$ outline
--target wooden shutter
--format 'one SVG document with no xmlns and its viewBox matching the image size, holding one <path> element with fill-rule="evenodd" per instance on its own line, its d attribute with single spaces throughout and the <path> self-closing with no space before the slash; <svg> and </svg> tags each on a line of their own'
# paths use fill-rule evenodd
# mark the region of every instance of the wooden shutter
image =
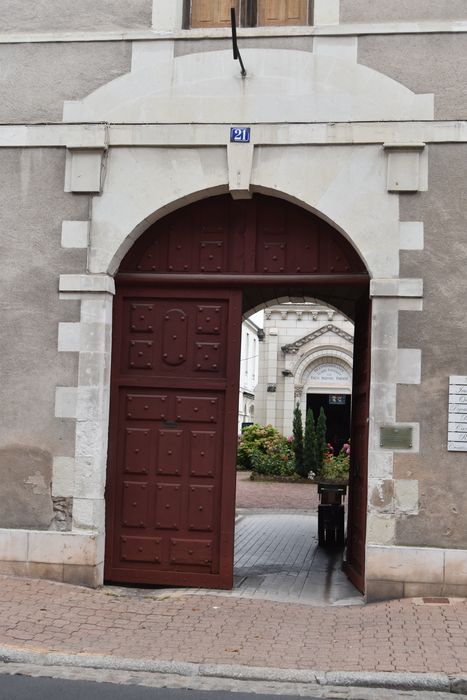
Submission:
<svg viewBox="0 0 467 700">
<path fill-rule="evenodd" d="M 218 27 L 230 26 L 230 13 L 231 7 L 235 7 L 237 11 L 237 22 L 239 15 L 239 0 L 192 0 L 191 7 L 191 28 Z"/>
<path fill-rule="evenodd" d="M 304 25 L 308 23 L 308 10 L 309 0 L 258 0 L 258 26 L 277 25 Z"/>
</svg>

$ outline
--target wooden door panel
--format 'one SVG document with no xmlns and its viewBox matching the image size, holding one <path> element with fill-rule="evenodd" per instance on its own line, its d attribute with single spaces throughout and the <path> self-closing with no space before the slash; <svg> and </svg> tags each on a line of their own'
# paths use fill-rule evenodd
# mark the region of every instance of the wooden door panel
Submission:
<svg viewBox="0 0 467 700">
<path fill-rule="evenodd" d="M 240 353 L 241 291 L 189 291 L 126 288 L 117 290 L 115 305 L 115 328 L 122 334 L 114 344 L 110 441 L 109 445 L 108 520 L 109 545 L 106 554 L 106 579 L 120 582 L 231 587 L 233 570 L 233 531 L 234 523 L 236 422 L 230 419 L 237 409 Z M 128 347 L 137 349 L 149 341 L 153 350 L 151 367 L 138 367 L 129 363 Z M 170 361 L 183 353 L 182 363 L 176 367 L 177 377 L 172 376 L 173 365 L 165 362 L 164 354 L 169 348 L 168 338 L 172 341 Z"/>
<path fill-rule="evenodd" d="M 226 324 L 228 303 L 223 300 L 216 304 L 197 303 L 196 299 L 188 299 L 172 297 L 166 300 L 158 299 L 150 303 L 139 304 L 131 297 L 125 300 L 123 312 L 124 318 L 124 331 L 121 338 L 120 371 L 122 376 L 168 376 L 194 378 L 194 374 L 225 377 L 227 357 Z"/>
<path fill-rule="evenodd" d="M 308 0 L 259 0 L 258 5 L 258 23 L 261 26 L 274 25 L 303 25 L 307 23 L 308 17 Z"/>
<path fill-rule="evenodd" d="M 194 28 L 209 27 L 230 26 L 231 21 L 230 14 L 231 7 L 235 6 L 237 10 L 237 17 L 239 16 L 238 9 L 239 1 L 235 2 L 231 0 L 192 0 L 191 5 L 191 26 Z"/>
</svg>

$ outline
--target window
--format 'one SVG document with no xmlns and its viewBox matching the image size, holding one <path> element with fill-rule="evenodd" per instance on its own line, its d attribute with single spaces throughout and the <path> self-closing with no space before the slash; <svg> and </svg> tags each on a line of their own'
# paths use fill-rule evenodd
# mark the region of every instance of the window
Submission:
<svg viewBox="0 0 467 700">
<path fill-rule="evenodd" d="M 311 23 L 311 13 L 312 0 L 186 0 L 185 9 L 185 19 L 184 26 L 195 28 L 230 27 L 230 8 L 235 6 L 238 23 L 242 26 L 272 26 L 305 25 Z"/>
</svg>

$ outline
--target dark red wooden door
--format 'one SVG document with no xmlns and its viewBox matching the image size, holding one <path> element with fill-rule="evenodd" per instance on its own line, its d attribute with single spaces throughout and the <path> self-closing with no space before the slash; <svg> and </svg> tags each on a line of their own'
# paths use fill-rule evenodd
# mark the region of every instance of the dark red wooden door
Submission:
<svg viewBox="0 0 467 700">
<path fill-rule="evenodd" d="M 112 397 L 107 504 L 108 541 L 105 576 L 110 581 L 193 586 L 231 587 L 233 574 L 233 540 L 235 493 L 235 467 L 241 324 L 241 290 L 167 289 L 119 285 L 115 301 L 114 320 L 115 324 L 112 375 Z"/>
<path fill-rule="evenodd" d="M 368 293 L 359 300 L 356 309 L 354 346 L 353 386 L 352 391 L 351 448 L 349 485 L 346 572 L 350 580 L 360 591 L 364 592 L 366 532 L 368 454 L 369 414 L 371 305 Z"/>
<path fill-rule="evenodd" d="M 289 202 L 259 195 L 245 201 L 233 201 L 229 194 L 194 203 L 167 216 L 150 226 L 125 256 L 118 273 L 114 315 L 107 509 L 106 579 L 112 581 L 193 586 L 230 587 L 232 583 L 237 413 L 241 327 L 241 295 L 248 299 L 247 309 L 272 298 L 297 291 L 317 297 L 331 288 L 339 289 L 338 298 L 368 285 L 368 274 L 362 261 L 347 240 L 329 224 Z M 366 508 L 366 467 L 369 360 L 369 327 L 358 321 L 356 354 L 361 358 L 355 372 L 353 484 L 349 501 L 349 576 L 362 587 Z M 359 310 L 359 319 L 368 319 L 368 305 Z"/>
</svg>

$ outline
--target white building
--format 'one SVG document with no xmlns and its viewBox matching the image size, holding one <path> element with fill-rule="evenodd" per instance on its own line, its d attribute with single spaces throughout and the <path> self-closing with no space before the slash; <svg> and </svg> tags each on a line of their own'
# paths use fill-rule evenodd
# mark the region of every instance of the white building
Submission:
<svg viewBox="0 0 467 700">
<path fill-rule="evenodd" d="M 242 325 L 239 398 L 238 419 L 238 428 L 240 434 L 243 423 L 255 422 L 255 391 L 258 380 L 259 354 L 259 344 L 258 331 L 262 336 L 260 327 L 252 320 L 246 319 Z"/>
<path fill-rule="evenodd" d="M 328 419 L 328 439 L 334 443 L 345 442 L 349 438 L 350 398 L 352 383 L 353 343 L 354 325 L 344 314 L 321 302 L 274 305 L 265 310 L 264 329 L 264 340 L 260 346 L 260 356 L 259 381 L 256 394 L 256 421 L 265 424 L 273 424 L 283 435 L 290 435 L 292 431 L 293 409 L 298 401 L 305 419 L 307 408 L 313 408 L 316 416 L 323 405 Z"/>
</svg>

